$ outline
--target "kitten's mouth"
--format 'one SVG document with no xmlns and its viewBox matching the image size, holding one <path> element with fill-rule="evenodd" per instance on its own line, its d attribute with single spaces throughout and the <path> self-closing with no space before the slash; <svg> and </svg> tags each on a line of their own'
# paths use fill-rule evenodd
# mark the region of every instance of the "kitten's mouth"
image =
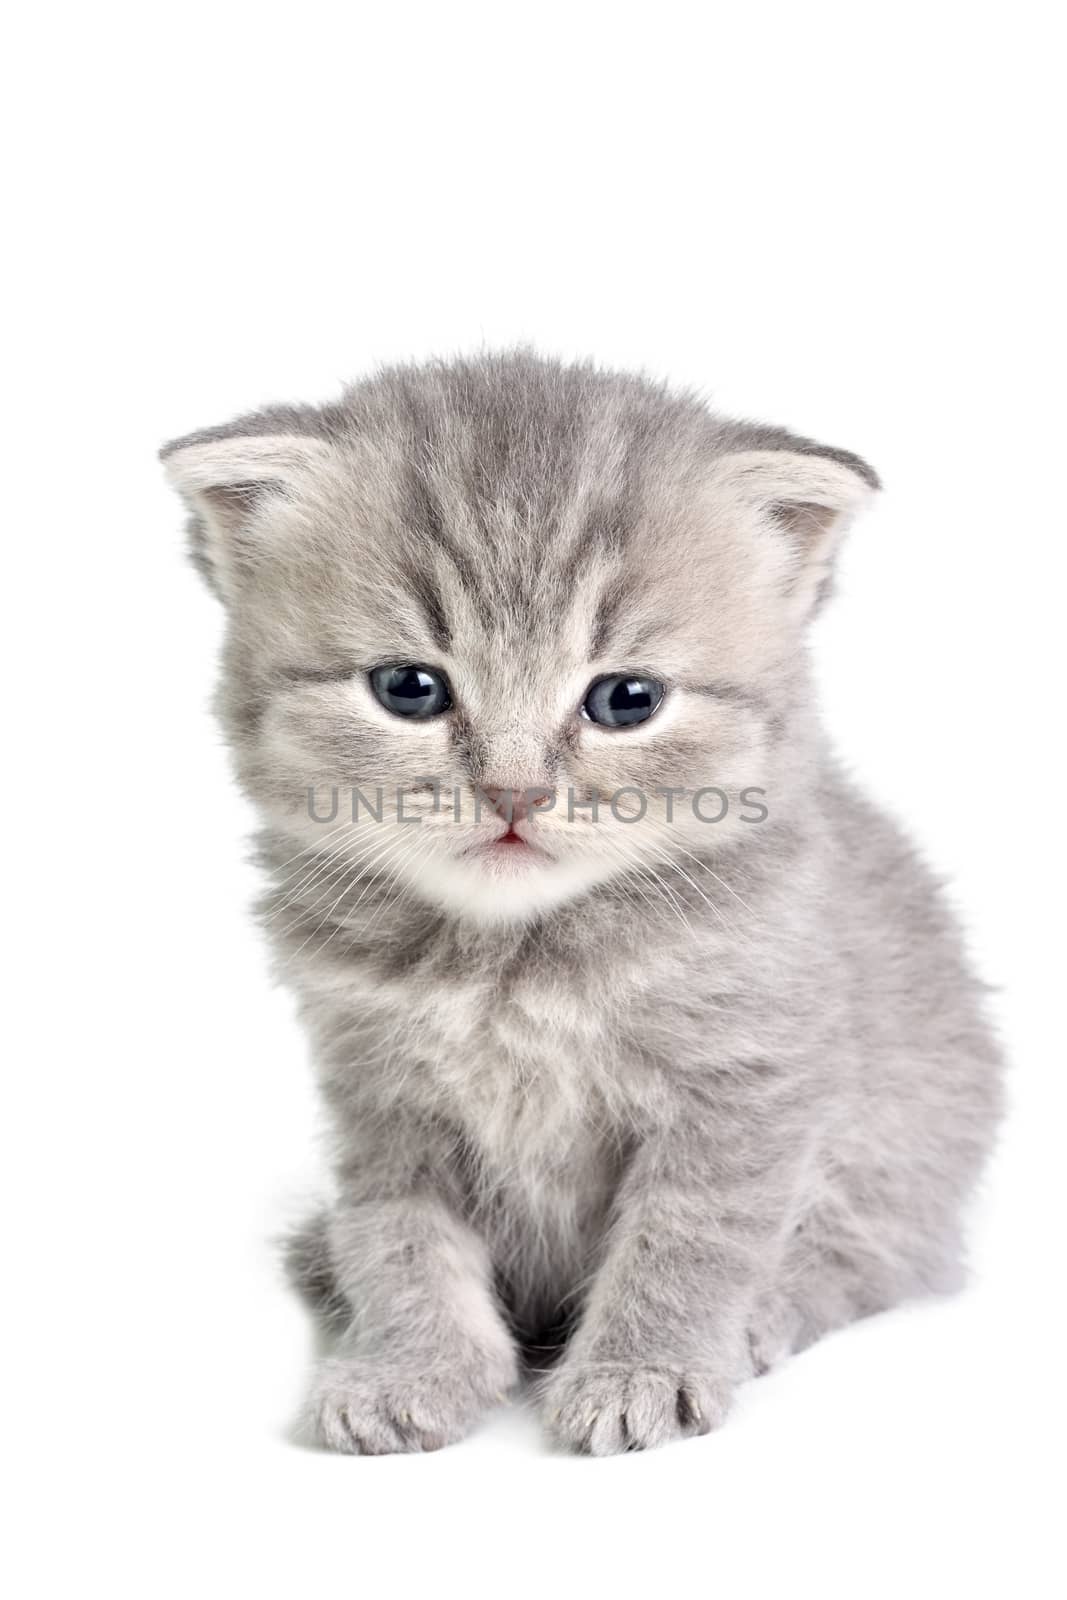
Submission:
<svg viewBox="0 0 1067 1600">
<path fill-rule="evenodd" d="M 491 861 L 509 861 L 517 865 L 534 859 L 549 860 L 547 852 L 511 824 L 493 839 L 476 844 L 470 853 L 482 856 Z"/>
</svg>

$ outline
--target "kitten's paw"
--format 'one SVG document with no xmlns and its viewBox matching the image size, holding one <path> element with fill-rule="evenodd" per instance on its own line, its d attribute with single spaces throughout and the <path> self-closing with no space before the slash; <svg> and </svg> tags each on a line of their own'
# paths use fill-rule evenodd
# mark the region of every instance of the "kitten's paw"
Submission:
<svg viewBox="0 0 1067 1600">
<path fill-rule="evenodd" d="M 319 1364 L 309 1406 L 311 1428 L 318 1442 L 329 1449 L 351 1454 L 375 1455 L 436 1450 L 463 1437 L 492 1405 L 503 1400 L 515 1374 L 503 1364 L 488 1363 L 465 1372 L 427 1366 L 418 1371 L 394 1365 L 384 1359 L 368 1358 L 328 1358 Z"/>
<path fill-rule="evenodd" d="M 602 1455 L 653 1447 L 677 1439 L 706 1433 L 723 1421 L 729 1404 L 729 1387 L 718 1380 L 686 1369 L 649 1365 L 569 1362 L 565 1359 L 543 1393 L 547 1429 L 552 1440 L 579 1453 Z"/>
</svg>

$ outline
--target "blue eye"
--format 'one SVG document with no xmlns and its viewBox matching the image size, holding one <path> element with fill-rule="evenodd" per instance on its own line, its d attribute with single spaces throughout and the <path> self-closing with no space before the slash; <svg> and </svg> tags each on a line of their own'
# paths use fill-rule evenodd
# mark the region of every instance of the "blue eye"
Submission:
<svg viewBox="0 0 1067 1600">
<path fill-rule="evenodd" d="M 589 687 L 583 708 L 585 715 L 595 723 L 610 727 L 629 726 L 646 720 L 653 715 L 663 698 L 664 686 L 655 679 L 639 677 L 615 676 L 599 678 Z"/>
<path fill-rule="evenodd" d="M 374 668 L 370 674 L 370 682 L 375 694 L 383 706 L 396 715 L 413 718 L 426 718 L 438 715 L 449 709 L 452 703 L 446 680 L 438 673 L 428 668 L 415 665 L 392 665 Z"/>
</svg>

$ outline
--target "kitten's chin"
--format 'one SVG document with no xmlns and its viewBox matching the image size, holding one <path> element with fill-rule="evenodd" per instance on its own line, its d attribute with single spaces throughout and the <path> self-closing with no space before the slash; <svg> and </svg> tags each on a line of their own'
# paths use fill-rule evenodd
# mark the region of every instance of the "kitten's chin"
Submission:
<svg viewBox="0 0 1067 1600">
<path fill-rule="evenodd" d="M 451 914 L 489 924 L 530 920 L 577 897 L 616 874 L 616 867 L 588 859 L 560 861 L 537 852 L 505 848 L 421 862 L 412 884 L 421 897 Z"/>
</svg>

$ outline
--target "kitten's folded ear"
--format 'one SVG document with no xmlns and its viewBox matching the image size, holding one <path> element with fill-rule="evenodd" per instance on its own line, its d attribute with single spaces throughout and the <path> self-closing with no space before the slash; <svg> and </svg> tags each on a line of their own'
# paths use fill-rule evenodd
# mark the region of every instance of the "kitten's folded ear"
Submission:
<svg viewBox="0 0 1067 1600">
<path fill-rule="evenodd" d="M 298 434 L 219 437 L 193 435 L 166 445 L 160 452 L 168 478 L 190 508 L 189 536 L 192 559 L 212 588 L 225 602 L 232 599 L 264 539 L 264 513 L 275 499 L 293 498 L 309 489 L 329 458 L 330 448 L 323 440 Z"/>
<path fill-rule="evenodd" d="M 790 604 L 795 619 L 802 621 L 814 613 L 828 595 L 831 585 L 833 560 L 847 526 L 881 487 L 875 471 L 857 456 L 819 447 L 798 439 L 793 448 L 741 449 L 723 457 L 715 475 L 717 493 L 730 497 L 736 510 L 758 515 L 787 546 Z"/>
</svg>

